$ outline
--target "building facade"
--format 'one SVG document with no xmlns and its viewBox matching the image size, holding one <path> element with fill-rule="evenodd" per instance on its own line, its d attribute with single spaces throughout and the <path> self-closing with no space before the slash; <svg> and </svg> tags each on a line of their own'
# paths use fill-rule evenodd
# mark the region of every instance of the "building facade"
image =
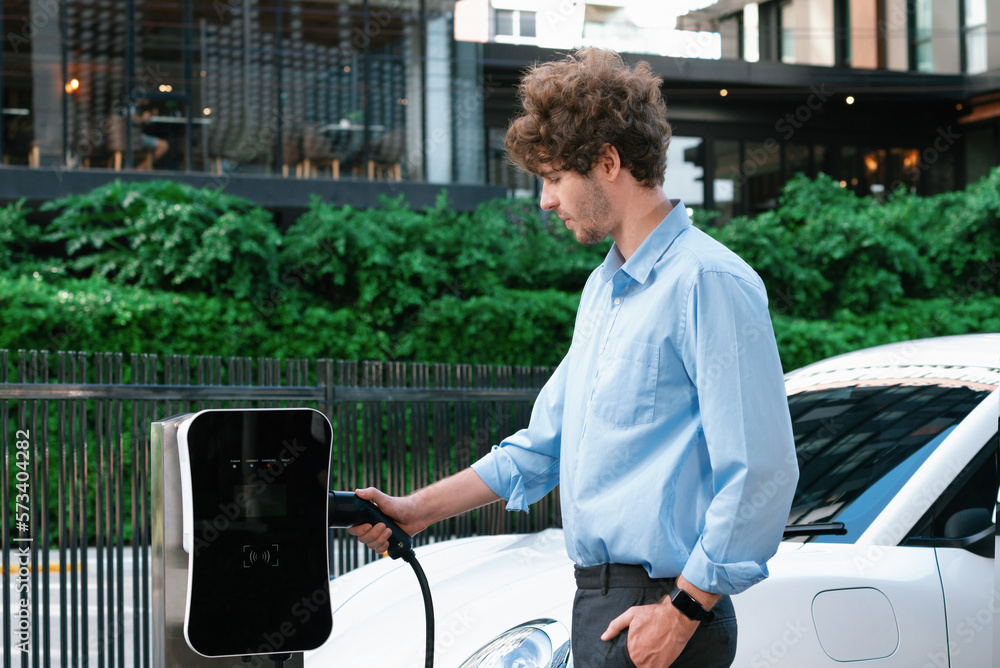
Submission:
<svg viewBox="0 0 1000 668">
<path fill-rule="evenodd" d="M 662 77 L 673 131 L 666 189 L 691 207 L 717 210 L 723 219 L 773 208 L 782 185 L 796 173 L 826 173 L 861 194 L 881 194 L 902 187 L 921 193 L 947 192 L 979 178 L 1000 159 L 1000 0 L 723 0 L 682 5 L 654 0 L 189 0 L 169 4 L 144 0 L 6 0 L 3 13 L 0 199 L 46 199 L 116 178 L 168 177 L 227 188 L 276 209 L 301 209 L 312 193 L 358 205 L 373 204 L 379 194 L 405 193 L 419 204 L 445 186 L 462 207 L 506 193 L 537 194 L 538 182 L 507 165 L 502 146 L 507 124 L 518 108 L 514 87 L 525 67 L 587 44 L 616 49 L 630 60 L 647 60 Z"/>
</svg>

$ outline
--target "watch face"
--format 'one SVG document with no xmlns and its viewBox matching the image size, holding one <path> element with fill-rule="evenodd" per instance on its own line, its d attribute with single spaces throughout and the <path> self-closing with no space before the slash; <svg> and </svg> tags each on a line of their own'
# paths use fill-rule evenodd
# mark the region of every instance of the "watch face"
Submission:
<svg viewBox="0 0 1000 668">
<path fill-rule="evenodd" d="M 707 611 L 692 597 L 685 591 L 679 588 L 675 588 L 670 597 L 673 604 L 677 609 L 690 619 L 697 621 L 703 621 L 715 616 L 712 611 Z"/>
</svg>

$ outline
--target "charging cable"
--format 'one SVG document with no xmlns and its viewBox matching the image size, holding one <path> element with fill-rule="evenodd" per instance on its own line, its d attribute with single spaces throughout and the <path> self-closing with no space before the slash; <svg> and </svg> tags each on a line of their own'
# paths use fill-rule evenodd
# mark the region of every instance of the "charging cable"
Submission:
<svg viewBox="0 0 1000 668">
<path fill-rule="evenodd" d="M 374 525 L 381 523 L 391 530 L 388 554 L 393 559 L 402 559 L 409 564 L 414 571 L 420 586 L 424 604 L 426 632 L 425 641 L 425 668 L 433 668 L 434 638 L 434 619 L 432 599 L 429 586 L 424 572 L 417 560 L 412 545 L 412 538 L 374 504 L 357 496 L 351 492 L 331 491 L 329 495 L 329 528 L 345 528 L 366 523 Z"/>
</svg>

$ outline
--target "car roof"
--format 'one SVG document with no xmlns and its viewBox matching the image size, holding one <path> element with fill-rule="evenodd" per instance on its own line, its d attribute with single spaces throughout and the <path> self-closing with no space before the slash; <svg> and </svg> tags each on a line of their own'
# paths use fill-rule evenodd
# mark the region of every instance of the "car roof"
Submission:
<svg viewBox="0 0 1000 668">
<path fill-rule="evenodd" d="M 800 388 L 820 382 L 823 377 L 827 382 L 837 378 L 844 380 L 870 377 L 895 378 L 929 377 L 982 384 L 984 390 L 1000 387 L 1000 333 L 983 333 L 932 338 L 893 343 L 860 350 L 825 359 L 785 374 L 786 389 Z"/>
</svg>

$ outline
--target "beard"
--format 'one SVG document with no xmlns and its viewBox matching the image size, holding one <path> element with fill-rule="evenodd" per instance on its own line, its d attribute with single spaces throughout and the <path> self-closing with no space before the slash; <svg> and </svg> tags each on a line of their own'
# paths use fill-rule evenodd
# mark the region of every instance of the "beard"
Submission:
<svg viewBox="0 0 1000 668">
<path fill-rule="evenodd" d="M 599 244 L 607 237 L 610 231 L 611 213 L 611 201 L 601 186 L 593 179 L 593 187 L 587 189 L 586 197 L 579 204 L 578 215 L 572 218 L 577 224 L 574 234 L 578 242 L 584 245 L 590 246 Z"/>
</svg>

